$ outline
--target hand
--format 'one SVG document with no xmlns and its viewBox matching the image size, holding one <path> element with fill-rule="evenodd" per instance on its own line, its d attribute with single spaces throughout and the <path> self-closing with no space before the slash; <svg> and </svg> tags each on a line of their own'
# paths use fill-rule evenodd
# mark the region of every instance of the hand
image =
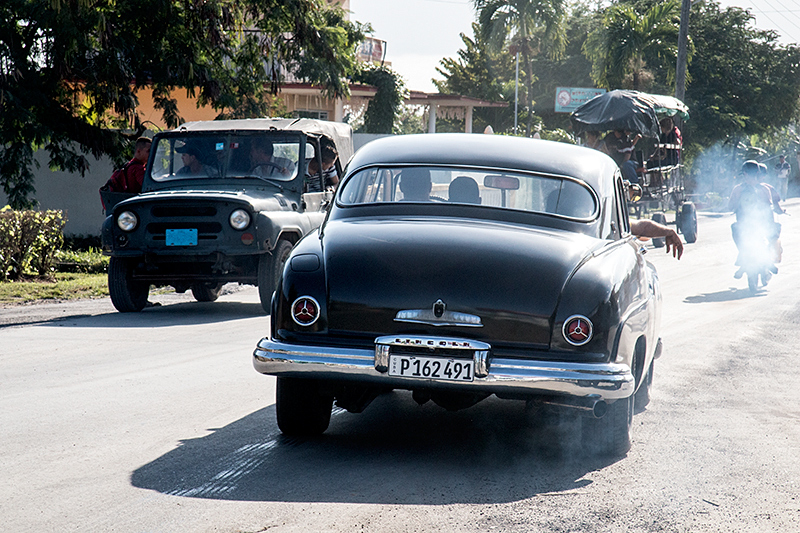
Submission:
<svg viewBox="0 0 800 533">
<path fill-rule="evenodd" d="M 679 260 L 681 258 L 683 251 L 683 244 L 678 234 L 673 230 L 669 228 L 669 232 L 665 236 L 666 252 L 668 253 L 672 250 L 673 257 L 675 257 Z"/>
</svg>

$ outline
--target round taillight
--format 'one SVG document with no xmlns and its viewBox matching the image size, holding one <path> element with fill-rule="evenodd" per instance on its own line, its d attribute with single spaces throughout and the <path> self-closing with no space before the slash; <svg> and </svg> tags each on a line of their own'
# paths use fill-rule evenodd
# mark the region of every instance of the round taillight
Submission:
<svg viewBox="0 0 800 533">
<path fill-rule="evenodd" d="M 292 318 L 299 326 L 309 326 L 315 323 L 320 314 L 320 308 L 318 303 L 313 297 L 307 296 L 303 296 L 296 299 L 292 305 Z"/>
<path fill-rule="evenodd" d="M 566 341 L 575 346 L 580 346 L 585 344 L 591 340 L 593 332 L 593 325 L 589 319 L 581 315 L 574 315 L 565 320 L 562 332 Z"/>
</svg>

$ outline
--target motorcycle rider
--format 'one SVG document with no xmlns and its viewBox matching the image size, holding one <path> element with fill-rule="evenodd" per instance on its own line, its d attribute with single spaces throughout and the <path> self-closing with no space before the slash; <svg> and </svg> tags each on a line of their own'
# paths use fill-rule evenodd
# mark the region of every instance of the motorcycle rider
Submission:
<svg viewBox="0 0 800 533">
<path fill-rule="evenodd" d="M 729 201 L 729 209 L 736 214 L 736 221 L 731 227 L 734 241 L 739 252 L 736 263 L 741 268 L 733 275 L 737 280 L 744 275 L 742 241 L 742 233 L 747 230 L 755 230 L 761 232 L 762 236 L 767 239 L 770 249 L 774 253 L 773 262 L 777 257 L 780 246 L 780 238 L 781 225 L 774 221 L 773 212 L 778 213 L 784 212 L 768 187 L 760 181 L 761 173 L 759 163 L 753 160 L 747 160 L 742 167 L 742 182 L 733 188 Z M 772 263 L 762 277 L 762 283 L 766 284 L 769 280 L 772 273 L 777 273 L 777 268 Z"/>
</svg>

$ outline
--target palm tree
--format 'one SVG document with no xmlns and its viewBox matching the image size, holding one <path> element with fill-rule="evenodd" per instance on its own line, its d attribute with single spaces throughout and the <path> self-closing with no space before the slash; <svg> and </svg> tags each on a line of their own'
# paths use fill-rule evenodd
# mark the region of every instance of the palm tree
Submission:
<svg viewBox="0 0 800 533">
<path fill-rule="evenodd" d="M 563 23 L 565 16 L 565 8 L 566 0 L 472 0 L 478 13 L 482 34 L 493 49 L 499 50 L 509 45 L 511 52 L 521 54 L 525 76 L 526 92 L 525 98 L 528 110 L 527 136 L 531 135 L 533 113 L 532 88 L 534 77 L 532 70 L 532 58 L 540 53 L 545 53 L 555 60 L 564 52 L 566 38 Z"/>
<path fill-rule="evenodd" d="M 675 70 L 678 42 L 680 6 L 676 0 L 669 0 L 654 5 L 641 16 L 630 4 L 618 4 L 609 8 L 604 15 L 600 27 L 589 35 L 584 45 L 584 53 L 593 63 L 592 77 L 598 85 L 609 89 L 622 87 L 624 79 L 630 74 L 632 81 L 632 89 L 640 91 L 647 64 L 645 58 L 657 59 L 667 70 L 669 81 L 673 81 Z"/>
</svg>

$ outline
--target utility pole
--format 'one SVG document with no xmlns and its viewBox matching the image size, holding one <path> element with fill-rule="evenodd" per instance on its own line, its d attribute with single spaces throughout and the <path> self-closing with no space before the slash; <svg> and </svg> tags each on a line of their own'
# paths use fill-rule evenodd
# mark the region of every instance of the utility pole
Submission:
<svg viewBox="0 0 800 533">
<path fill-rule="evenodd" d="M 687 64 L 688 42 L 688 27 L 692 0 L 682 0 L 681 9 L 676 71 L 676 78 L 675 97 L 683 102 L 685 94 L 685 85 Z"/>
<path fill-rule="evenodd" d="M 514 118 L 514 134 L 517 135 L 518 123 L 518 101 L 519 69 L 519 50 L 517 50 L 515 55 L 516 55 L 515 92 Z"/>
</svg>

